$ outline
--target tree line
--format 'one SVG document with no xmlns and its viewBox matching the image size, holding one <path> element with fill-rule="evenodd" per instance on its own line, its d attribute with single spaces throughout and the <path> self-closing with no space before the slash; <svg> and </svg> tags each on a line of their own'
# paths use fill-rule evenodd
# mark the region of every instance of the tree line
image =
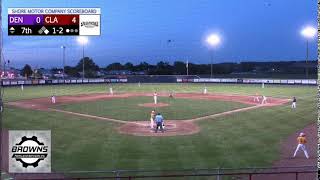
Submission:
<svg viewBox="0 0 320 180">
<path fill-rule="evenodd" d="M 74 66 L 65 66 L 64 68 L 65 74 L 71 77 L 81 77 L 82 75 L 83 61 L 84 63 L 84 67 L 85 77 L 89 78 L 101 76 L 98 72 L 104 72 L 104 74 L 114 74 L 118 73 L 133 74 L 162 75 L 185 75 L 187 72 L 187 67 L 190 75 L 198 75 L 211 74 L 211 68 L 214 75 L 215 74 L 226 74 L 237 73 L 260 72 L 267 72 L 295 74 L 303 74 L 307 67 L 310 74 L 315 74 L 317 70 L 317 65 L 316 61 L 311 61 L 307 64 L 303 61 L 294 61 L 272 62 L 249 62 L 231 63 L 207 64 L 202 64 L 188 63 L 188 65 L 183 61 L 176 61 L 172 63 L 164 61 L 160 61 L 155 64 L 150 64 L 146 62 L 141 62 L 135 65 L 133 63 L 129 62 L 123 64 L 118 62 L 112 63 L 104 67 L 100 67 L 94 62 L 92 58 L 88 57 L 84 57 Z M 41 69 L 33 70 L 30 65 L 25 65 L 21 72 L 21 76 L 33 77 L 35 78 L 42 75 Z M 51 71 L 53 73 L 60 73 L 64 70 L 61 68 L 52 68 Z"/>
</svg>

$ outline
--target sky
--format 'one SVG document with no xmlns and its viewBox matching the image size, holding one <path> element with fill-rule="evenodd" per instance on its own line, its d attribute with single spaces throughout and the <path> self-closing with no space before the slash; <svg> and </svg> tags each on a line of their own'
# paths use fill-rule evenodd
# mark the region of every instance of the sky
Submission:
<svg viewBox="0 0 320 180">
<path fill-rule="evenodd" d="M 5 58 L 10 60 L 12 66 L 19 68 L 28 63 L 34 67 L 62 67 L 62 52 L 61 45 L 66 46 L 66 65 L 74 66 L 82 56 L 82 49 L 76 40 L 76 36 L 35 37 L 25 36 L 7 36 L 8 16 L 7 8 L 22 7 L 101 7 L 101 36 L 89 36 L 89 42 L 85 48 L 85 55 L 93 59 L 99 66 L 104 67 L 113 62 L 131 62 L 135 64 L 145 61 L 152 64 L 161 60 L 171 62 L 179 60 L 195 63 L 210 63 L 212 59 L 213 63 L 251 61 L 280 61 L 305 60 L 306 54 L 306 39 L 300 33 L 304 26 L 317 27 L 317 0 L 311 0 L 92 0 L 88 1 L 82 0 L 57 0 L 53 1 L 33 0 L 24 1 L 20 0 L 2 0 L 2 7 L 4 39 L 3 45 Z M 216 33 L 220 35 L 221 43 L 214 49 L 208 47 L 204 39 L 211 33 Z M 317 60 L 317 38 L 309 39 L 309 58 Z M 169 38 L 172 42 L 168 43 Z"/>
</svg>

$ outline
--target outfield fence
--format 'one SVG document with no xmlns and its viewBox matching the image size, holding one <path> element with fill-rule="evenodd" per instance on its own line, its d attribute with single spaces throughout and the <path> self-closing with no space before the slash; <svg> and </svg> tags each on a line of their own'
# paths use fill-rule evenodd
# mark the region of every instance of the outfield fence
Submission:
<svg viewBox="0 0 320 180">
<path fill-rule="evenodd" d="M 47 79 L 25 80 L 9 79 L 5 79 L 1 80 L 1 86 L 9 86 L 32 85 L 56 85 L 63 84 L 67 85 L 78 84 L 92 84 L 125 83 L 204 83 L 202 84 L 211 83 L 218 83 L 241 84 L 265 84 L 288 85 L 317 85 L 317 79 L 256 79 L 250 78 L 252 79 L 242 78 L 201 78 L 197 76 L 185 76 L 163 75 L 143 75 L 139 76 L 130 76 L 114 78 L 104 78 L 82 79 Z"/>
<path fill-rule="evenodd" d="M 182 180 L 311 180 L 316 179 L 317 173 L 317 166 L 300 166 L 298 167 L 283 167 L 261 168 L 242 168 L 238 169 L 226 168 L 204 169 L 196 169 L 174 170 L 125 170 L 103 171 L 76 171 L 64 173 L 40 174 L 30 174 L 26 175 L 16 174 L 12 175 L 13 179 L 30 179 L 31 176 L 33 180 L 48 179 L 59 179 L 82 180 L 98 179 L 129 180 L 175 180 L 173 179 Z"/>
</svg>

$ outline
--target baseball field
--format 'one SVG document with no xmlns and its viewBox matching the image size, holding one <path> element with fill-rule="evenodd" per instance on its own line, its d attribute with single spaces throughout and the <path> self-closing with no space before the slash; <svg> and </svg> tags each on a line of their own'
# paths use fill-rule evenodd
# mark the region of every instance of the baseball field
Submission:
<svg viewBox="0 0 320 180">
<path fill-rule="evenodd" d="M 52 170 L 56 172 L 63 171 L 85 170 L 138 169 L 153 169 L 157 170 L 172 169 L 207 168 L 226 167 L 230 168 L 251 167 L 268 167 L 273 166 L 284 159 L 288 165 L 314 165 L 316 161 L 316 132 L 306 132 L 309 142 L 307 146 L 312 157 L 306 162 L 302 153 L 296 159 L 290 159 L 296 145 L 295 138 L 291 141 L 287 141 L 289 137 L 295 137 L 304 127 L 316 127 L 317 110 L 316 105 L 316 94 L 317 90 L 315 86 L 288 86 L 266 85 L 264 89 L 259 85 L 207 84 L 208 94 L 202 94 L 204 84 L 140 84 L 112 84 L 114 95 L 109 94 L 110 85 L 102 84 L 90 85 L 25 86 L 23 91 L 18 87 L 4 88 L 5 107 L 3 125 L 6 130 L 51 130 L 52 136 Z M 155 134 L 148 125 L 151 109 L 162 113 L 167 128 L 165 132 Z M 256 93 L 267 96 L 269 101 L 265 106 L 253 102 L 253 97 Z M 164 106 L 152 106 L 152 94 L 156 90 L 159 95 L 158 102 Z M 297 99 L 297 109 L 291 109 L 291 100 L 294 95 Z M 51 104 L 50 97 L 54 94 L 58 103 Z M 173 92 L 175 97 L 171 98 L 167 95 Z"/>
</svg>

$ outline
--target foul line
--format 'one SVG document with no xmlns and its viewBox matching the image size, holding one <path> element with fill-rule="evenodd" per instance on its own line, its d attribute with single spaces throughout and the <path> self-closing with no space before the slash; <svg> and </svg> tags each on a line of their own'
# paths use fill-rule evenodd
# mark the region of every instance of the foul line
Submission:
<svg viewBox="0 0 320 180">
<path fill-rule="evenodd" d="M 203 120 L 210 118 L 214 118 L 226 115 L 233 114 L 233 113 L 247 111 L 252 109 L 256 109 L 262 107 L 268 107 L 265 105 L 255 105 L 257 106 L 252 106 L 238 109 L 227 111 L 220 113 L 215 114 L 201 117 L 187 120 L 185 121 L 189 121 L 193 122 Z"/>
<path fill-rule="evenodd" d="M 105 120 L 113 122 L 125 124 L 127 123 L 131 123 L 139 125 L 143 125 L 145 124 L 131 121 L 118 120 L 116 119 L 109 118 L 98 116 L 91 115 L 87 114 L 78 113 L 69 111 L 62 110 L 50 108 L 47 109 L 57 112 L 60 112 L 68 114 L 75 115 L 83 117 L 93 118 L 94 119 Z"/>
</svg>

